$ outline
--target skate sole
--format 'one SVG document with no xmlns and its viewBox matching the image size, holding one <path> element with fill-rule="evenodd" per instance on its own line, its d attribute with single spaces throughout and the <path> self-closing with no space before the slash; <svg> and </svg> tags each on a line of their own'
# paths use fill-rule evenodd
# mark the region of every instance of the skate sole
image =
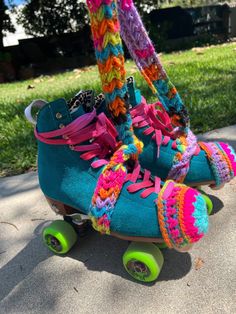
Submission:
<svg viewBox="0 0 236 314">
<path fill-rule="evenodd" d="M 215 187 L 216 182 L 214 181 L 207 181 L 203 182 L 199 182 L 195 183 L 196 182 L 189 182 L 191 183 L 184 182 L 184 184 L 186 184 L 188 186 L 195 188 L 201 188 L 201 186 L 207 186 L 209 187 L 213 190 L 219 190 L 223 188 L 225 184 L 224 183 L 217 187 Z"/>
<path fill-rule="evenodd" d="M 79 214 L 86 219 L 87 216 L 87 220 L 90 220 L 88 216 L 82 213 L 80 210 L 60 202 L 49 197 L 45 195 L 45 197 L 51 208 L 55 213 L 64 216 L 69 216 L 75 214 Z M 111 232 L 110 235 L 123 240 L 138 242 L 157 243 L 164 243 L 164 240 L 161 238 L 145 237 L 131 236 L 125 235 L 115 232 Z"/>
</svg>

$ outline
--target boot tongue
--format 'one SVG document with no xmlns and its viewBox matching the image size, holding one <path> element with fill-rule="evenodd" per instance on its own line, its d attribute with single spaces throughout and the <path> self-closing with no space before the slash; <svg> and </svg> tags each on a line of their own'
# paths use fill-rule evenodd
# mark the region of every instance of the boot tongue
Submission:
<svg viewBox="0 0 236 314">
<path fill-rule="evenodd" d="M 82 109 L 85 113 L 93 112 L 94 108 L 97 110 L 104 104 L 105 104 L 105 98 L 103 94 L 99 94 L 96 98 L 93 90 L 87 90 L 85 91 L 81 91 L 74 96 L 68 103 L 69 110 L 71 114 L 75 113 L 78 109 Z"/>
</svg>

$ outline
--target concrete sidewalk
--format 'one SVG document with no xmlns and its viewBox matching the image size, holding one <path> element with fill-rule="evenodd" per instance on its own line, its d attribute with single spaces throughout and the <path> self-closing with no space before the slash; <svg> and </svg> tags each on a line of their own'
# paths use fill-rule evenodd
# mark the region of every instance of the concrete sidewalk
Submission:
<svg viewBox="0 0 236 314">
<path fill-rule="evenodd" d="M 37 173 L 29 173 L 23 175 L 0 179 L 1 210 L 0 229 L 0 313 L 83 313 L 143 313 L 173 314 L 180 313 L 215 313 L 236 313 L 236 264 L 235 233 L 236 191 L 236 179 L 219 191 L 214 192 L 206 188 L 214 202 L 214 213 L 210 218 L 211 227 L 208 235 L 189 253 L 182 254 L 171 250 L 163 250 L 165 261 L 164 266 L 158 281 L 151 285 L 140 284 L 132 280 L 126 273 L 122 266 L 122 255 L 129 243 L 111 237 L 101 236 L 94 232 L 89 233 L 85 238 L 81 239 L 68 255 L 64 257 L 52 255 L 41 241 L 41 231 L 44 225 L 56 217 L 47 204 L 38 186 Z M 236 126 L 215 131 L 205 135 L 204 138 L 219 140 L 227 140 L 236 150 Z"/>
</svg>

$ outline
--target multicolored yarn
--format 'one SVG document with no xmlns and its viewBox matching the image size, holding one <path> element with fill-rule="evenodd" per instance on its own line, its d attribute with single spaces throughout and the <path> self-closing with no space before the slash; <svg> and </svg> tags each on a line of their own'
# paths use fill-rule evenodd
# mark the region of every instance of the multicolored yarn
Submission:
<svg viewBox="0 0 236 314">
<path fill-rule="evenodd" d="M 93 225 L 93 228 L 101 233 L 110 234 L 110 224 L 113 211 L 117 200 L 120 194 L 122 187 L 126 180 L 127 170 L 125 163 L 135 151 L 135 146 L 133 151 L 131 145 L 123 145 L 116 151 L 112 157 L 109 162 L 104 168 L 99 178 L 98 183 L 93 196 L 89 214 Z"/>
<path fill-rule="evenodd" d="M 167 145 L 171 138 L 175 140 L 172 145 L 177 151 L 174 157 L 173 161 L 173 165 L 168 174 L 168 179 L 172 179 L 179 183 L 183 182 L 188 172 L 190 165 L 191 157 L 200 151 L 200 149 L 197 143 L 197 139 L 190 129 L 189 129 L 188 133 L 181 133 L 179 136 L 179 128 L 172 128 L 171 121 L 168 115 L 165 111 L 162 111 L 163 108 L 161 103 L 148 104 L 143 96 L 140 104 L 134 107 L 131 111 L 131 115 L 133 119 L 133 125 L 138 128 L 145 128 L 142 134 L 148 135 L 152 135 L 152 139 L 156 141 L 157 149 L 157 158 L 159 158 L 159 150 L 161 145 Z"/>
<path fill-rule="evenodd" d="M 128 110 L 129 108 L 125 75 L 124 60 L 124 55 L 119 31 L 120 27 L 118 17 L 116 2 L 112 0 L 87 0 L 90 16 L 92 33 L 97 61 L 103 89 L 108 107 L 114 121 L 116 122 L 119 138 L 124 145 L 114 154 L 110 161 L 104 169 L 100 177 L 92 199 L 90 213 L 94 228 L 104 233 L 109 233 L 110 223 L 112 212 L 123 185 L 127 171 L 124 163 L 130 158 L 137 159 L 139 153 L 142 151 L 143 145 L 134 135 L 132 127 L 132 121 Z"/>
<path fill-rule="evenodd" d="M 87 0 L 87 2 L 89 9 L 91 23 L 91 27 L 98 66 L 99 71 L 102 83 L 102 87 L 111 113 L 115 121 L 119 123 L 126 120 L 126 115 L 128 107 L 125 97 L 127 90 L 125 77 L 124 58 L 124 54 L 121 40 L 119 32 L 120 27 L 117 15 L 117 10 L 115 1 L 111 0 Z"/>
<path fill-rule="evenodd" d="M 224 183 L 229 182 L 236 174 L 236 156 L 232 148 L 227 144 L 220 142 L 211 142 L 207 143 L 203 142 L 199 142 L 199 145 L 206 153 L 210 162 L 211 167 L 214 174 L 215 179 L 216 183 L 215 186 L 219 186 L 223 184 Z"/>
<path fill-rule="evenodd" d="M 158 218 L 162 235 L 165 242 L 169 248 L 181 248 L 189 244 L 199 241 L 208 230 L 208 218 L 205 201 L 202 196 L 198 191 L 180 184 L 176 184 L 172 181 L 167 181 L 158 196 L 157 202 L 158 212 Z"/>
<path fill-rule="evenodd" d="M 164 69 L 152 43 L 144 26 L 137 10 L 132 0 L 118 0 L 118 9 L 121 28 L 121 35 L 126 44 L 131 55 L 138 67 L 141 73 L 147 82 L 152 91 L 159 99 L 172 118 L 172 121 L 175 126 L 186 126 L 189 121 L 187 110 L 182 101 L 175 87 L 171 82 Z"/>
<path fill-rule="evenodd" d="M 168 177 L 168 179 L 172 179 L 180 183 L 184 182 L 184 180 L 188 172 L 190 166 L 190 162 L 193 155 L 199 152 L 199 147 L 198 145 L 196 136 L 194 135 L 190 129 L 189 130 L 187 134 L 180 135 L 175 141 L 178 152 L 176 153 L 174 158 L 172 167 L 169 172 Z"/>
</svg>

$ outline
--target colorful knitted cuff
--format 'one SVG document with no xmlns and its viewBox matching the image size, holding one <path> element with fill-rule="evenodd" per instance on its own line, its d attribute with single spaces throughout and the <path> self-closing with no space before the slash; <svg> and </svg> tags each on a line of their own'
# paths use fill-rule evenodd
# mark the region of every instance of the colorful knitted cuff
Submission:
<svg viewBox="0 0 236 314">
<path fill-rule="evenodd" d="M 169 248 L 175 248 L 173 247 L 181 248 L 197 241 L 201 239 L 208 230 L 208 216 L 205 202 L 202 196 L 198 191 L 180 184 L 177 184 L 172 181 L 167 181 L 158 196 L 157 203 L 159 224 L 163 238 Z"/>
<path fill-rule="evenodd" d="M 207 143 L 203 142 L 199 142 L 199 146 L 206 152 L 208 158 L 215 178 L 215 183 L 216 181 L 215 187 L 220 186 L 225 183 L 230 181 L 236 174 L 236 156 L 234 151 L 232 147 L 227 144 L 220 142 L 211 142 Z"/>
</svg>

